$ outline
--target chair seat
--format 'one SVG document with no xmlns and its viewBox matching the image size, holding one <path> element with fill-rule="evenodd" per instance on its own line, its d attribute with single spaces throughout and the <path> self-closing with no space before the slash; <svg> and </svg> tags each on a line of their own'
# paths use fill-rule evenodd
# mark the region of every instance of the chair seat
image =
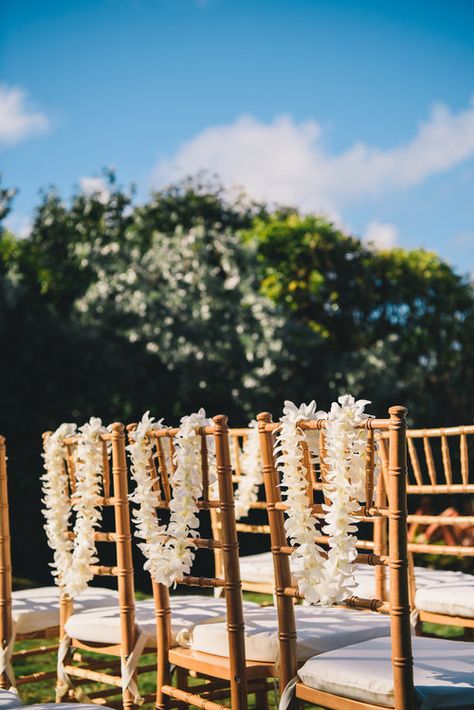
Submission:
<svg viewBox="0 0 474 710">
<path fill-rule="evenodd" d="M 29 708 L 34 708 L 38 710 L 48 710 L 53 708 L 57 708 L 61 710 L 65 708 L 69 708 L 72 710 L 97 710 L 98 706 L 97 704 L 70 703 L 62 703 L 58 704 L 54 703 L 40 703 L 26 706 Z M 100 705 L 101 710 L 112 710 L 108 706 Z"/>
<path fill-rule="evenodd" d="M 316 656 L 307 661 L 298 672 L 299 679 L 306 685 L 319 690 L 362 702 L 385 705 L 394 708 L 394 688 L 392 674 L 390 638 L 377 638 Z M 474 646 L 468 642 L 448 641 L 441 639 L 415 637 L 413 641 L 414 677 L 419 710 L 431 710 L 435 708 L 466 709 L 474 707 Z"/>
<path fill-rule="evenodd" d="M 244 556 L 240 558 L 240 564 L 241 578 L 242 582 L 257 583 L 267 583 L 273 586 L 274 580 L 274 570 L 272 556 L 272 552 L 266 552 L 253 555 Z M 292 563 L 292 571 L 297 577 L 298 567 Z"/>
<path fill-rule="evenodd" d="M 59 590 L 57 586 L 50 586 L 16 591 L 12 592 L 12 617 L 17 626 L 17 633 L 22 634 L 36 633 L 50 628 L 59 627 Z M 76 611 L 96 608 L 102 606 L 110 606 L 119 597 L 116 591 L 104 588 L 91 588 L 77 597 L 74 601 L 74 607 Z"/>
<path fill-rule="evenodd" d="M 172 644 L 184 646 L 189 645 L 190 636 L 196 624 L 204 625 L 225 619 L 226 613 L 226 607 L 225 600 L 202 595 L 183 595 L 171 597 Z M 65 625 L 65 630 L 69 637 L 88 643 L 119 644 L 121 639 L 120 615 L 118 605 L 110 607 L 75 613 L 68 619 Z M 153 600 L 146 600 L 135 603 L 135 618 L 138 631 L 149 637 L 149 646 L 156 647 L 156 624 L 155 609 Z M 252 609 L 258 608 L 257 604 L 248 601 L 243 608 Z"/>
<path fill-rule="evenodd" d="M 299 662 L 303 662 L 313 655 L 380 636 L 388 636 L 390 632 L 390 625 L 388 617 L 373 613 L 347 609 L 313 607 L 307 606 L 296 606 L 295 611 L 298 636 L 297 650 Z M 245 640 L 246 656 L 248 660 L 275 663 L 279 656 L 278 627 L 276 607 L 267 607 L 248 611 L 245 615 Z M 191 649 L 218 656 L 227 656 L 229 652 L 226 622 L 224 621 L 207 625 L 196 625 L 192 634 Z"/>
<path fill-rule="evenodd" d="M 415 598 L 415 606 L 420 610 L 429 612 L 469 618 L 474 618 L 474 575 L 466 574 L 461 572 L 415 567 L 415 576 L 417 588 Z M 375 593 L 374 570 L 365 566 L 361 566 L 356 569 L 355 575 L 357 583 L 356 595 L 372 599 Z M 389 582 L 387 573 L 387 587 Z"/>
<path fill-rule="evenodd" d="M 0 689 L 0 706 L 1 710 L 7 710 L 15 708 L 21 707 L 22 703 L 17 694 L 11 691 L 4 689 Z"/>
</svg>

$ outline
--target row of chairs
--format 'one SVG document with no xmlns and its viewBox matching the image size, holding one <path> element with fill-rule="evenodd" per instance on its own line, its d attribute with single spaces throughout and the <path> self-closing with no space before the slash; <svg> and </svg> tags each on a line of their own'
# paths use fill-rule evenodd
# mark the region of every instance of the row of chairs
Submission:
<svg viewBox="0 0 474 710">
<path fill-rule="evenodd" d="M 216 555 L 215 577 L 186 575 L 179 584 L 210 591 L 224 589 L 224 599 L 204 595 L 170 595 L 168 588 L 152 583 L 153 601 L 135 602 L 125 427 L 113 424 L 110 432 L 102 436 L 105 463 L 102 506 L 113 510 L 113 531 L 97 530 L 96 542 L 116 547 L 116 563 L 94 565 L 94 574 L 116 578 L 118 594 L 112 600 L 109 591 L 90 589 L 98 603 L 60 597 L 59 695 L 80 697 L 82 688 L 94 681 L 102 687 L 87 692 L 87 699 L 96 704 L 130 708 L 141 701 L 137 674 L 157 668 L 157 693 L 143 698 L 161 709 L 174 702 L 179 708 L 190 705 L 215 710 L 225 708 L 218 699 L 229 698 L 233 709 L 246 709 L 249 692 L 255 694 L 257 707 L 265 710 L 274 678 L 288 696 L 298 672 L 295 692 L 298 699 L 334 708 L 390 707 L 415 708 L 420 687 L 415 690 L 412 667 L 408 565 L 404 410 L 392 407 L 389 419 L 371 420 L 369 442 L 373 448 L 376 432 L 385 439 L 388 465 L 383 469 L 388 506 L 378 498 L 374 483 L 374 465 L 367 467 L 367 503 L 359 518 L 385 531 L 388 519 L 387 547 L 359 554 L 357 562 L 380 572 L 390 567 L 390 602 L 382 595 L 377 598 L 351 597 L 340 610 L 294 605 L 299 593 L 289 566 L 290 547 L 283 528 L 284 511 L 273 453 L 273 437 L 278 424 L 272 424 L 268 414 L 258 416 L 267 512 L 274 567 L 274 583 L 270 584 L 276 600 L 276 610 L 242 602 L 238 542 L 227 419 L 223 416 L 214 417 L 213 425 L 199 432 L 202 448 L 203 497 L 198 504 L 201 510 L 200 537 L 194 541 L 199 553 Z M 468 644 L 430 639 L 416 639 L 415 650 L 424 694 L 450 693 L 451 707 L 465 707 L 469 689 L 460 677 L 472 659 Z M 12 599 L 17 638 L 22 638 L 17 592 L 11 593 L 11 571 L 9 563 L 8 515 L 5 502 L 2 509 L 2 552 L 4 563 L 1 567 L 2 644 L 6 655 L 12 640 Z M 149 464 L 155 487 L 161 491 L 160 514 L 165 514 L 170 502 L 170 460 L 164 453 L 165 447 L 172 447 L 177 430 L 156 428 L 149 435 L 156 452 Z M 207 438 L 215 438 L 219 493 L 209 488 L 206 467 Z M 321 516 L 321 479 L 308 465 L 308 490 L 315 516 Z M 73 436 L 63 442 L 72 490 L 75 484 L 74 453 L 79 437 Z M 370 658 L 376 658 L 379 665 L 371 689 L 357 687 L 356 678 L 375 670 Z M 45 636 L 57 633 L 57 622 L 28 633 Z M 2 463 L 2 502 L 6 501 L 6 468 Z M 318 428 L 324 440 L 324 423 L 310 422 L 307 428 Z M 137 663 L 147 653 L 154 654 L 149 663 Z M 450 661 L 436 665 L 436 655 Z M 45 654 L 53 649 L 46 646 L 38 651 Z M 374 575 L 379 589 L 381 574 Z M 33 679 L 17 679 L 17 685 Z M 205 510 L 211 519 L 206 527 Z M 112 700 L 120 692 L 123 698 Z M 128 435 L 133 438 L 133 424 Z"/>
</svg>

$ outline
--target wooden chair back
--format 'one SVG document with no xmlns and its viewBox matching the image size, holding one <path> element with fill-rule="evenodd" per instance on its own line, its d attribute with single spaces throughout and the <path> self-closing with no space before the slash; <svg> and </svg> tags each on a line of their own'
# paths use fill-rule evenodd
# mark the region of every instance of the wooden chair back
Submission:
<svg viewBox="0 0 474 710">
<path fill-rule="evenodd" d="M 243 609 L 239 567 L 238 544 L 234 510 L 232 478 L 227 417 L 223 415 L 213 417 L 213 425 L 199 428 L 195 431 L 200 437 L 202 496 L 197 505 L 200 511 L 219 512 L 219 535 L 211 538 L 189 536 L 189 542 L 196 547 L 196 558 L 202 550 L 220 551 L 222 576 L 206 577 L 189 574 L 177 581 L 179 585 L 204 589 L 224 588 L 229 649 L 231 707 L 235 710 L 244 710 L 247 706 L 247 692 Z M 165 697 L 172 697 L 185 704 L 196 704 L 196 695 L 191 703 L 190 694 L 185 690 L 171 686 L 169 658 L 171 634 L 171 611 L 168 588 L 153 581 L 153 587 L 157 624 L 157 708 L 164 708 L 167 702 Z M 149 463 L 149 471 L 155 482 L 155 490 L 160 492 L 160 501 L 157 511 L 164 518 L 163 512 L 169 509 L 172 496 L 172 468 L 174 464 L 175 438 L 179 428 L 157 428 L 149 432 L 148 437 L 153 447 L 153 453 Z M 213 437 L 214 442 L 217 485 L 211 485 L 208 451 L 208 437 Z M 201 697 L 199 707 L 218 708 L 211 700 Z M 131 425 L 127 428 L 132 439 L 135 425 Z M 204 527 L 204 520 L 200 529 Z"/>
<path fill-rule="evenodd" d="M 136 638 L 134 576 L 129 508 L 125 429 L 122 423 L 113 423 L 107 432 L 100 435 L 102 450 L 103 473 L 102 480 L 102 495 L 98 502 L 99 506 L 105 509 L 113 509 L 114 529 L 110 531 L 96 530 L 94 538 L 97 543 L 107 543 L 115 547 L 115 564 L 101 564 L 101 545 L 97 549 L 98 563 L 90 567 L 95 577 L 107 576 L 115 579 L 119 595 L 119 602 L 121 633 L 120 654 L 124 663 L 135 646 Z M 65 438 L 63 442 L 64 453 L 71 495 L 76 489 L 76 452 L 80 438 L 79 434 Z M 63 637 L 65 623 L 73 611 L 73 601 L 65 593 L 61 593 L 60 606 L 60 633 Z M 133 707 L 133 697 L 129 690 L 124 691 L 123 703 L 124 707 Z M 74 536 L 74 532 L 67 533 L 71 540 Z M 51 432 L 45 432 L 44 439 L 49 436 Z M 101 527 L 106 526 L 103 520 Z M 91 672 L 90 680 L 94 679 Z"/>
<path fill-rule="evenodd" d="M 268 549 L 270 544 L 270 529 L 267 521 L 266 510 L 266 504 L 259 491 L 259 499 L 250 504 L 248 514 L 241 519 L 236 519 L 236 530 L 239 535 L 255 535 L 268 537 Z M 243 465 L 243 451 L 251 429 L 244 427 L 238 428 L 229 428 L 229 443 L 232 472 L 232 481 L 235 493 L 246 474 Z M 245 591 L 272 593 L 273 585 L 267 586 L 263 582 L 258 583 L 241 578 L 242 588 Z M 221 525 L 219 511 L 211 510 L 211 521 L 214 539 L 220 539 L 220 533 Z M 216 548 L 214 552 L 216 575 L 223 575 L 223 558 L 220 548 Z M 263 494 L 263 481 L 259 488 Z"/>
<path fill-rule="evenodd" d="M 346 600 L 345 604 L 351 607 L 389 613 L 391 617 L 392 654 L 394 659 L 393 670 L 396 708 L 412 708 L 414 698 L 408 581 L 406 484 L 406 410 L 402 407 L 390 407 L 388 419 L 368 419 L 360 426 L 367 429 L 366 502 L 356 517 L 361 521 L 383 518 L 389 519 L 389 556 L 361 553 L 357 558 L 356 563 L 390 568 L 391 599 L 389 604 L 381 598 L 367 599 L 352 597 Z M 282 690 L 296 674 L 297 668 L 295 617 L 293 599 L 301 597 L 297 586 L 292 585 L 289 558 L 294 548 L 288 542 L 284 527 L 284 512 L 288 506 L 281 499 L 280 478 L 275 461 L 273 439 L 279 424 L 271 422 L 271 415 L 263 412 L 258 417 L 266 494 L 275 574 L 275 592 L 277 604 L 280 646 L 280 682 Z M 374 499 L 374 464 L 375 458 L 374 435 L 378 432 L 388 432 L 388 454 L 389 458 L 388 475 L 388 507 L 380 505 Z M 301 422 L 302 431 L 319 431 L 322 435 L 320 450 L 321 457 L 320 474 L 324 478 L 325 456 L 324 434 L 326 426 L 326 420 Z M 307 497 L 315 517 L 323 519 L 325 515 L 321 503 L 315 502 L 315 488 L 320 489 L 320 484 L 308 475 Z"/>
</svg>

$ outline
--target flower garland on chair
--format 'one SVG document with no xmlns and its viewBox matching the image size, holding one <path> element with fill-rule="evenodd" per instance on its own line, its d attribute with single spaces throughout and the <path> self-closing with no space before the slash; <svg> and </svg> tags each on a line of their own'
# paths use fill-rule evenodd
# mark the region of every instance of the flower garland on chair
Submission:
<svg viewBox="0 0 474 710">
<path fill-rule="evenodd" d="M 317 603 L 321 600 L 319 589 L 323 572 L 324 550 L 316 544 L 317 522 L 308 503 L 307 494 L 308 481 L 306 477 L 302 446 L 305 442 L 305 435 L 299 424 L 303 421 L 326 418 L 326 414 L 316 410 L 316 403 L 302 404 L 299 408 L 289 401 L 285 401 L 283 415 L 280 420 L 281 425 L 277 435 L 274 452 L 276 457 L 276 463 L 282 473 L 282 486 L 285 490 L 284 497 L 288 507 L 285 523 L 285 529 L 292 545 L 298 545 L 290 557 L 298 567 L 302 567 L 298 582 L 300 592 L 304 594 L 308 603 Z M 316 440 L 312 438 L 307 440 L 313 462 L 317 458 Z"/>
<path fill-rule="evenodd" d="M 196 427 L 212 426 L 212 421 L 206 418 L 205 410 L 200 408 L 199 412 L 183 417 L 180 422 L 180 427 L 174 439 L 175 447 L 174 463 L 176 469 L 170 473 L 170 481 L 172 488 L 172 497 L 170 503 L 170 519 L 168 525 L 160 525 L 156 511 L 156 506 L 159 500 L 158 494 L 152 490 L 152 482 L 148 472 L 148 462 L 153 450 L 146 434 L 162 422 L 154 424 L 147 411 L 134 433 L 134 441 L 127 447 L 132 459 L 131 471 L 136 483 L 136 487 L 130 499 L 139 505 L 133 514 L 137 529 L 136 535 L 145 541 L 139 545 L 146 559 L 144 567 L 156 582 L 169 587 L 190 571 L 195 555 L 190 537 L 197 537 L 196 529 L 199 525 L 197 502 L 202 494 L 201 436 L 196 434 Z M 211 462 L 214 455 L 213 443 L 208 436 L 208 452 Z M 209 474 L 209 484 L 213 484 L 213 467 L 211 464 Z"/>
<path fill-rule="evenodd" d="M 87 590 L 88 582 L 94 577 L 90 568 L 97 560 L 94 536 L 95 528 L 100 524 L 102 513 L 98 505 L 103 471 L 101 434 L 106 431 L 100 419 L 92 418 L 77 431 L 75 424 L 63 424 L 45 441 L 44 460 L 45 472 L 42 477 L 43 484 L 45 528 L 49 546 L 54 550 L 53 575 L 56 582 L 71 598 Z M 77 449 L 76 470 L 76 492 L 69 498 L 69 482 L 65 463 L 64 438 L 80 433 Z M 76 514 L 73 540 L 69 539 L 70 516 L 73 510 Z"/>
<path fill-rule="evenodd" d="M 286 489 L 284 498 L 288 505 L 285 529 L 292 544 L 297 545 L 291 559 L 303 568 L 299 574 L 298 587 L 308 603 L 328 606 L 342 601 L 349 596 L 355 583 L 352 565 L 357 555 L 355 535 L 351 534 L 356 531 L 354 514 L 365 497 L 366 454 L 367 430 L 356 428 L 369 416 L 362 411 L 369 402 L 365 400 L 356 401 L 351 395 L 339 397 L 338 403 L 333 403 L 329 415 L 323 412 L 316 412 L 316 405 L 314 401 L 307 405 L 303 404 L 298 408 L 291 402 L 286 401 L 275 447 L 276 462 L 282 473 L 282 486 Z M 307 483 L 302 446 L 306 438 L 312 463 L 318 460 L 318 438 L 313 431 L 308 437 L 299 426 L 299 422 L 327 418 L 324 495 L 331 503 L 322 505 L 327 517 L 322 531 L 329 537 L 329 551 L 327 555 L 321 547 L 316 544 L 317 524 L 307 497 Z"/>
<path fill-rule="evenodd" d="M 331 502 L 322 506 L 326 516 L 323 532 L 329 537 L 329 547 L 328 556 L 322 568 L 325 580 L 321 603 L 327 605 L 340 602 L 352 595 L 355 582 L 353 571 L 353 563 L 357 556 L 356 542 L 357 520 L 354 515 L 365 498 L 366 458 L 367 430 L 358 428 L 369 416 L 363 411 L 369 400 L 356 400 L 349 395 L 339 397 L 338 403 L 333 403 L 329 412 L 326 430 L 326 472 L 323 490 L 325 498 Z"/>
<path fill-rule="evenodd" d="M 257 420 L 252 420 L 249 424 L 249 429 L 248 434 L 244 441 L 241 456 L 241 468 L 242 474 L 235 495 L 235 514 L 237 519 L 247 516 L 252 504 L 257 502 L 259 487 L 263 482 L 262 462 L 259 439 L 258 424 Z"/>
</svg>

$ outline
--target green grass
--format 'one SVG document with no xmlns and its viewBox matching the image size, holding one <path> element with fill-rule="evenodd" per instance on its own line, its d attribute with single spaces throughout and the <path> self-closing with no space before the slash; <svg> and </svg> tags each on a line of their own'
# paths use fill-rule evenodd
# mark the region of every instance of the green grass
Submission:
<svg viewBox="0 0 474 710">
<path fill-rule="evenodd" d="M 39 702 L 54 701 L 54 679 L 45 682 L 28 684 L 20 688 L 20 693 L 23 703 L 28 704 Z M 23 659 L 15 664 L 16 675 L 23 675 L 46 670 L 55 670 L 56 665 L 55 654 Z M 435 634 L 440 637 L 453 639 L 463 636 L 463 629 L 452 626 L 444 626 L 425 623 L 422 628 L 426 633 Z M 153 671 L 140 676 L 140 690 L 144 694 L 155 692 L 156 675 Z M 53 640 L 46 640 L 36 639 L 21 642 L 16 645 L 16 650 L 27 649 L 53 643 Z M 271 603 L 273 597 L 249 593 L 245 593 L 246 600 L 251 601 Z M 270 693 L 270 706 L 272 710 L 276 710 L 276 701 L 273 693 Z M 81 687 L 86 694 L 99 686 L 85 685 Z M 250 699 L 249 708 L 257 710 L 253 695 Z M 151 664 L 153 656 L 143 658 L 143 663 Z M 148 598 L 143 594 L 137 594 L 137 598 Z M 143 708 L 151 708 L 154 704 L 145 704 Z M 313 706 L 305 705 L 308 710 Z M 117 659 L 107 657 L 112 661 Z M 99 657 L 104 660 L 104 655 Z"/>
</svg>

